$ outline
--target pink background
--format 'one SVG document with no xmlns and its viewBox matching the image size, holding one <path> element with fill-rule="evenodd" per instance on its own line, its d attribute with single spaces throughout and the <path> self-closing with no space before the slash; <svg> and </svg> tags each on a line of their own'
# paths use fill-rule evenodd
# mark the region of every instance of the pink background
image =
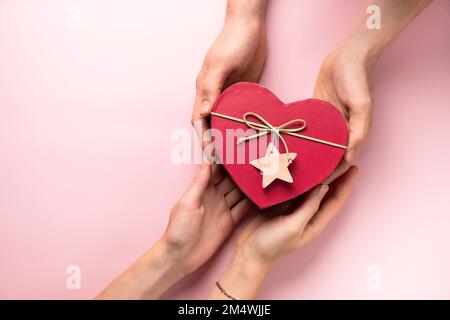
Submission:
<svg viewBox="0 0 450 320">
<path fill-rule="evenodd" d="M 194 80 L 205 52 L 220 30 L 223 19 L 225 1 L 71 0 L 2 0 L 0 4 L 0 298 L 91 298 L 156 240 L 164 229 L 171 205 L 187 185 L 195 170 L 195 166 L 175 165 L 171 162 L 172 132 L 179 127 L 188 129 L 194 94 Z M 450 298 L 450 199 L 448 186 L 450 157 L 450 2 L 436 0 L 399 38 L 386 52 L 376 69 L 374 83 L 375 113 L 373 131 L 358 159 L 361 169 L 360 176 L 348 205 L 321 237 L 307 248 L 285 258 L 274 267 L 261 292 L 260 298 Z M 343 33 L 359 8 L 361 1 L 321 1 L 272 0 L 268 17 L 269 55 L 262 81 L 286 102 L 310 97 L 318 69 L 323 58 Z M 222 271 L 233 247 L 232 238 L 213 260 L 167 293 L 166 298 L 205 298 Z M 66 267 L 73 264 L 81 266 L 81 291 L 66 288 Z M 66 7 L 75 3 L 81 10 L 81 30 L 66 28 Z M 373 276 L 371 265 L 379 271 L 380 287 L 368 286 Z"/>
</svg>

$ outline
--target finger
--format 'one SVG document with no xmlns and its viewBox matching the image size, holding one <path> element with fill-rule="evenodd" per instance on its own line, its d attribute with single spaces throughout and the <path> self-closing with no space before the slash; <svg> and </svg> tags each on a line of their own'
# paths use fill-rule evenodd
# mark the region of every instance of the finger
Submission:
<svg viewBox="0 0 450 320">
<path fill-rule="evenodd" d="M 351 165 L 352 164 L 348 163 L 345 159 L 342 159 L 342 160 L 338 166 L 333 172 L 323 183 L 328 185 L 333 181 L 342 175 L 346 172 L 347 172 Z"/>
<path fill-rule="evenodd" d="M 205 117 L 209 116 L 213 105 L 218 95 L 221 93 L 225 79 L 225 73 L 224 69 L 215 67 L 204 67 L 203 71 L 197 80 L 196 87 L 196 96 L 198 96 L 200 104 L 199 111 L 200 116 Z"/>
<path fill-rule="evenodd" d="M 305 229 L 303 238 L 309 238 L 309 241 L 321 233 L 327 225 L 340 210 L 345 203 L 356 179 L 358 171 L 357 166 L 352 166 L 346 173 L 334 182 L 332 183 L 330 193 L 329 191 L 327 197 L 322 204 L 320 209 L 309 222 Z"/>
<path fill-rule="evenodd" d="M 231 213 L 233 223 L 236 224 L 240 222 L 245 214 L 247 214 L 253 208 L 253 204 L 251 202 L 248 198 L 245 197 L 242 199 L 233 206 L 230 211 Z"/>
<path fill-rule="evenodd" d="M 224 78 L 224 73 L 216 68 L 209 68 L 205 65 L 196 79 L 196 95 L 194 108 L 192 118 L 192 123 L 204 148 L 210 141 L 209 137 L 204 137 L 205 133 L 209 129 L 209 125 L 207 119 L 211 112 L 214 104 L 223 87 Z"/>
<path fill-rule="evenodd" d="M 350 110 L 349 125 L 349 138 L 348 149 L 346 153 L 346 160 L 348 163 L 352 163 L 355 157 L 357 150 L 367 137 L 369 132 L 371 119 L 371 104 L 368 105 L 358 106 L 357 111 L 355 111 L 349 106 Z"/>
<path fill-rule="evenodd" d="M 227 203 L 230 208 L 234 206 L 237 202 L 241 200 L 244 196 L 242 192 L 239 188 L 236 187 L 227 193 L 225 195 L 225 199 Z"/>
<path fill-rule="evenodd" d="M 212 171 L 211 184 L 215 185 L 219 183 L 225 176 L 225 174 L 224 170 L 221 166 L 221 165 L 216 164 L 212 164 Z"/>
<path fill-rule="evenodd" d="M 320 204 L 323 198 L 329 189 L 328 185 L 323 184 L 316 187 L 308 193 L 306 197 L 302 203 L 288 216 L 286 218 L 288 221 L 298 227 L 301 233 L 313 215 L 319 210 Z"/>
<path fill-rule="evenodd" d="M 206 118 L 203 118 L 193 113 L 192 118 L 192 125 L 202 147 L 202 149 L 204 149 L 210 144 L 212 140 L 210 136 L 208 135 L 208 131 L 210 128 L 210 126 Z M 194 113 L 196 112 L 194 109 Z"/>
<path fill-rule="evenodd" d="M 204 193 L 209 185 L 211 174 L 211 165 L 204 162 L 201 166 L 200 170 L 196 174 L 193 179 L 190 185 L 183 196 L 185 203 L 193 207 L 197 207 L 201 205 L 202 198 Z"/>
<path fill-rule="evenodd" d="M 227 176 L 226 175 L 216 186 L 216 188 L 219 193 L 224 195 L 231 191 L 231 190 L 235 188 L 235 183 Z"/>
</svg>

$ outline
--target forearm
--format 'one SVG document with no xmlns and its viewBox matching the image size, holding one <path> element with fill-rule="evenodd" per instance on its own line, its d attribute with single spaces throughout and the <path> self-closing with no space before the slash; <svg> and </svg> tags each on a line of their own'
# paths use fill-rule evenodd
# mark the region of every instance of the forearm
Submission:
<svg viewBox="0 0 450 320">
<path fill-rule="evenodd" d="M 102 292 L 95 299 L 157 299 L 171 286 L 181 278 L 185 274 L 181 266 L 172 259 L 168 251 L 160 240 L 151 248 L 128 269 L 117 278 Z"/>
<path fill-rule="evenodd" d="M 372 0 L 366 2 L 362 10 L 347 34 L 339 44 L 338 47 L 355 51 L 353 55 L 361 55 L 361 58 L 368 60 L 369 63 L 376 61 L 383 51 L 399 34 L 432 0 Z M 381 24 L 380 29 L 372 29 L 367 27 L 367 19 L 371 13 L 365 12 L 370 5 L 374 5 L 380 7 L 380 20 Z"/>
<path fill-rule="evenodd" d="M 227 4 L 226 17 L 226 22 L 232 22 L 237 21 L 250 23 L 254 21 L 263 22 L 265 19 L 267 4 L 267 0 L 228 0 Z"/>
<path fill-rule="evenodd" d="M 220 284 L 227 293 L 238 299 L 243 300 L 255 299 L 262 284 L 263 283 L 270 268 L 270 265 L 249 261 L 242 252 L 238 250 L 233 257 L 219 282 Z M 215 300 L 232 299 L 228 297 L 216 286 L 210 294 L 209 299 Z"/>
</svg>

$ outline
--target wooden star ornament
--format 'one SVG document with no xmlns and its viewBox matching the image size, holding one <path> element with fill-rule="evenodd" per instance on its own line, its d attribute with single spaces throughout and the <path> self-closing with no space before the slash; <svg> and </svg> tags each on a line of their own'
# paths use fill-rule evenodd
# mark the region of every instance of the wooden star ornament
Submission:
<svg viewBox="0 0 450 320">
<path fill-rule="evenodd" d="M 265 156 L 261 158 L 251 161 L 250 164 L 260 170 L 263 176 L 262 187 L 265 188 L 271 184 L 275 179 L 279 179 L 287 182 L 292 183 L 293 179 L 289 171 L 288 167 L 291 162 L 296 158 L 297 154 L 295 153 L 286 153 L 280 154 L 278 150 L 273 143 L 269 143 Z"/>
</svg>

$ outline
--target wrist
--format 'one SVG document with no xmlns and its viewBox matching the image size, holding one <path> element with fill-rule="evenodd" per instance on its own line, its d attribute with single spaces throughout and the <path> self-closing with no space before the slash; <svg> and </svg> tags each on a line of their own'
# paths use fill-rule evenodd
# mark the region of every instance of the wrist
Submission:
<svg viewBox="0 0 450 320">
<path fill-rule="evenodd" d="M 100 299 L 157 299 L 171 286 L 182 277 L 186 274 L 171 256 L 164 242 L 160 240 L 142 256 L 129 268 L 109 285 L 98 297 Z"/>
<path fill-rule="evenodd" d="M 181 259 L 177 249 L 172 247 L 162 238 L 155 243 L 137 262 L 143 269 L 157 273 L 163 274 L 168 279 L 178 279 L 184 276 L 188 273 L 187 269 L 184 265 L 182 259 Z"/>
<path fill-rule="evenodd" d="M 247 265 L 252 266 L 256 268 L 264 270 L 269 269 L 276 260 L 276 257 L 272 257 L 272 255 L 262 254 L 257 253 L 258 250 L 255 250 L 252 246 L 247 243 L 244 243 L 237 246 L 235 253 L 235 257 Z"/>
<path fill-rule="evenodd" d="M 351 38 L 343 41 L 335 48 L 331 54 L 346 61 L 351 61 L 358 64 L 363 65 L 367 70 L 371 71 L 379 59 L 383 51 L 383 47 L 378 44 L 367 41 L 363 39 L 351 39 Z"/>
<path fill-rule="evenodd" d="M 371 30 L 366 27 L 365 22 L 359 21 L 338 44 L 335 50 L 353 59 L 357 62 L 365 65 L 370 69 L 374 66 L 381 56 L 384 50 L 395 37 L 395 33 L 391 32 L 388 30 L 376 30 L 378 29 Z"/>
<path fill-rule="evenodd" d="M 253 24 L 257 25 L 260 24 L 264 24 L 266 14 L 267 0 L 228 0 L 225 23 L 249 24 Z"/>
<path fill-rule="evenodd" d="M 265 279 L 267 274 L 270 269 L 271 264 L 262 262 L 249 257 L 245 252 L 238 248 L 235 253 L 221 279 L 220 284 L 227 293 L 239 299 L 255 299 L 260 287 Z M 217 287 L 211 294 L 209 299 L 228 299 Z"/>
<path fill-rule="evenodd" d="M 264 20 L 250 18 L 230 17 L 226 17 L 223 29 L 236 29 L 240 31 L 244 29 L 248 29 L 253 30 L 256 32 L 260 32 L 261 30 L 265 28 L 265 24 Z"/>
</svg>

